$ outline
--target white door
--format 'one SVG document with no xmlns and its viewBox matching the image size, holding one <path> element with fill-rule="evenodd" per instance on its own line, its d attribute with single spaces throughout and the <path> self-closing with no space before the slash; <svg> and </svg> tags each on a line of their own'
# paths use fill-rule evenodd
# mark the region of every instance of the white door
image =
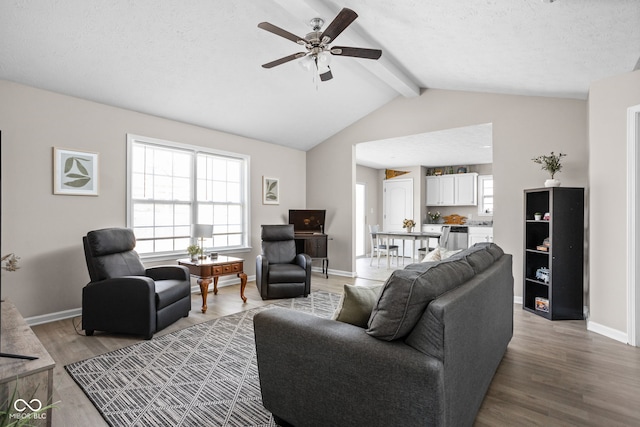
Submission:
<svg viewBox="0 0 640 427">
<path fill-rule="evenodd" d="M 383 230 L 388 231 L 402 231 L 403 219 L 415 219 L 413 213 L 413 179 L 397 179 L 395 180 L 385 180 L 383 183 L 383 210 L 384 214 L 383 221 Z M 396 242 L 399 247 L 399 256 L 403 256 L 403 250 L 401 242 Z"/>
</svg>

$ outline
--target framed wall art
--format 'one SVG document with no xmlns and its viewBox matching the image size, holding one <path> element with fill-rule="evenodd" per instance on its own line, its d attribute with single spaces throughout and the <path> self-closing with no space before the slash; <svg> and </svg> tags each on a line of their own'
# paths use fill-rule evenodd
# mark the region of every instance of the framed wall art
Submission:
<svg viewBox="0 0 640 427">
<path fill-rule="evenodd" d="M 53 147 L 53 193 L 61 195 L 75 195 L 98 196 L 98 182 L 99 178 L 98 153 L 82 151 Z"/>
<path fill-rule="evenodd" d="M 263 177 L 263 204 L 279 204 L 279 179 L 275 178 Z"/>
</svg>

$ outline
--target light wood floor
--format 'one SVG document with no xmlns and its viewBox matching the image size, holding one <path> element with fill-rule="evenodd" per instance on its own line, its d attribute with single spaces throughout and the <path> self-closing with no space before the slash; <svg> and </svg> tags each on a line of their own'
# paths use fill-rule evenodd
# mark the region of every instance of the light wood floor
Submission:
<svg viewBox="0 0 640 427">
<path fill-rule="evenodd" d="M 617 342 L 586 330 L 585 321 L 561 321 L 551 322 L 522 310 L 521 305 L 514 305 L 515 330 L 514 336 L 492 383 L 476 420 L 478 426 L 640 426 L 640 350 Z M 103 426 L 107 425 L 94 407 L 64 369 L 65 365 L 139 342 L 140 338 L 96 333 L 92 338 L 76 334 L 72 319 L 42 325 L 34 326 L 33 329 L 57 363 L 54 373 L 54 400 L 61 401 L 53 412 L 53 426 Z M 254 282 L 248 282 L 246 292 L 249 301 L 244 305 L 239 296 L 239 285 L 221 288 L 217 296 L 209 294 L 207 314 L 200 313 L 201 295 L 192 295 L 192 313 L 156 335 L 161 335 L 221 316 L 275 302 L 261 300 Z M 368 284 L 374 281 L 331 276 L 327 279 L 315 272 L 312 281 L 312 290 L 341 291 L 344 283 Z"/>
</svg>

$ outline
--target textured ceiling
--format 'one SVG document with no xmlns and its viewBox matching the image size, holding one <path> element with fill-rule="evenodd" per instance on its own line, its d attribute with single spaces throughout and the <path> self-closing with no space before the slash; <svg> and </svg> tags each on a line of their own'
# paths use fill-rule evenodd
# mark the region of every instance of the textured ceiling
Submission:
<svg viewBox="0 0 640 427">
<path fill-rule="evenodd" d="M 585 99 L 592 81 L 633 70 L 640 56 L 640 0 L 558 0 L 550 4 L 539 0 L 398 0 L 391 2 L 368 0 L 343 0 L 339 3 L 325 0 L 188 0 L 112 0 L 108 1 L 66 0 L 31 1 L 3 0 L 0 4 L 0 78 L 104 103 L 304 150 L 309 149 L 398 96 L 417 96 L 420 87 L 576 98 Z M 308 21 L 317 15 L 330 22 L 342 7 L 352 8 L 361 16 L 336 40 L 336 44 L 383 49 L 380 62 L 335 56 L 332 63 L 333 81 L 319 83 L 293 61 L 266 71 L 259 65 L 301 50 L 298 45 L 257 28 L 258 22 L 267 21 L 300 36 L 309 31 Z"/>
</svg>

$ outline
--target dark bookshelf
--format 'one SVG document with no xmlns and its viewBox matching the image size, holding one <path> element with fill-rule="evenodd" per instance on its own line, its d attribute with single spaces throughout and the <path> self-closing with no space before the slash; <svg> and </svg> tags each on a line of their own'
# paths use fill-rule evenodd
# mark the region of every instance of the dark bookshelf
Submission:
<svg viewBox="0 0 640 427">
<path fill-rule="evenodd" d="M 524 249 L 523 262 L 524 266 L 523 309 L 551 320 L 583 319 L 584 244 L 584 188 L 550 187 L 524 190 Z M 548 214 L 548 219 L 535 220 L 535 213 Z M 542 269 L 547 269 L 549 274 L 544 274 Z M 548 311 L 544 310 L 545 305 Z"/>
</svg>

